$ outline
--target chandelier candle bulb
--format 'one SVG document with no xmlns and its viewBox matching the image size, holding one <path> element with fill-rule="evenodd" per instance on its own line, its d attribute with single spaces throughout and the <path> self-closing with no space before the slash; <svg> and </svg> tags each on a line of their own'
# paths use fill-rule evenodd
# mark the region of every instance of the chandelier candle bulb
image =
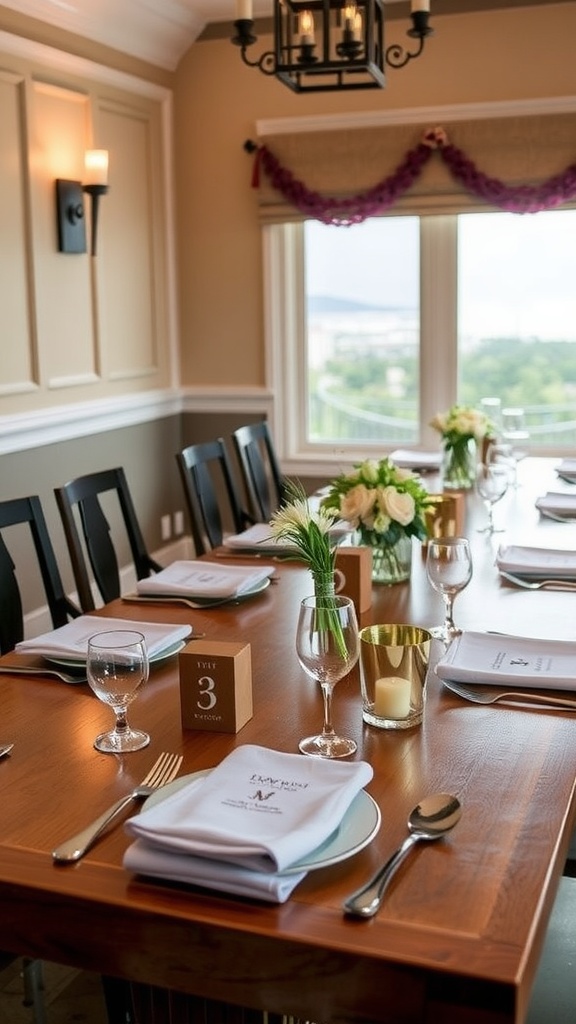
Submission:
<svg viewBox="0 0 576 1024">
<path fill-rule="evenodd" d="M 302 45 L 314 45 L 315 41 L 314 25 L 314 21 L 312 13 L 306 9 L 299 16 L 299 29 L 300 41 Z"/>
<path fill-rule="evenodd" d="M 236 0 L 236 20 L 252 20 L 252 0 Z"/>
<path fill-rule="evenodd" d="M 430 12 L 430 0 L 412 0 L 411 5 L 411 13 L 422 12 Z"/>
<path fill-rule="evenodd" d="M 398 720 L 407 718 L 410 713 L 411 680 L 400 677 L 377 678 L 375 686 L 374 714 L 381 718 Z"/>
</svg>

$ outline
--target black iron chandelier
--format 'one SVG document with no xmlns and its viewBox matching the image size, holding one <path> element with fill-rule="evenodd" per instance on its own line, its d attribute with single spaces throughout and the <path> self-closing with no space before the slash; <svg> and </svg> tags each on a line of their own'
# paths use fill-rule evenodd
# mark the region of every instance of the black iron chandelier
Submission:
<svg viewBox="0 0 576 1024">
<path fill-rule="evenodd" d="M 418 42 L 412 53 L 397 44 L 384 47 L 384 0 L 273 0 L 274 24 L 274 48 L 251 61 L 247 49 L 257 42 L 252 14 L 252 0 L 236 0 L 235 35 L 231 41 L 240 48 L 244 63 L 278 79 L 296 92 L 380 88 L 386 86 L 385 65 L 400 69 L 423 51 L 425 39 L 434 32 L 429 23 L 430 0 L 411 0 L 411 26 L 406 35 Z"/>
</svg>

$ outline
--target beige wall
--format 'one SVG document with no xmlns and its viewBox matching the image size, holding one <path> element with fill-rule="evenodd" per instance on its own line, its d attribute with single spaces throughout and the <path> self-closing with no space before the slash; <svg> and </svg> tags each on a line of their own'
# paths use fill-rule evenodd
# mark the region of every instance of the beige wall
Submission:
<svg viewBox="0 0 576 1024">
<path fill-rule="evenodd" d="M 427 43 L 424 55 L 403 70 L 389 70 L 387 88 L 363 93 L 296 95 L 275 80 L 243 65 L 237 49 L 226 39 L 197 42 L 183 59 L 176 74 L 175 97 L 176 172 L 177 178 L 182 382 L 186 385 L 265 385 L 261 248 L 256 213 L 256 198 L 250 187 L 252 161 L 241 148 L 246 138 L 254 137 L 257 120 L 359 111 L 375 111 L 576 95 L 576 62 L 573 57 L 576 34 L 576 2 L 474 14 L 432 16 L 436 34 Z M 393 21 L 388 28 L 387 42 L 404 41 L 405 22 Z M 270 46 L 271 39 L 263 37 L 254 47 L 255 57 Z"/>
</svg>

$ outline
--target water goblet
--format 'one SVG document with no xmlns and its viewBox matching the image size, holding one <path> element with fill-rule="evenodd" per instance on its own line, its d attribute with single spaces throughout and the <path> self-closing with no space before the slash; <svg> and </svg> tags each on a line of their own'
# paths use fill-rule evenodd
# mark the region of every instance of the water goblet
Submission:
<svg viewBox="0 0 576 1024">
<path fill-rule="evenodd" d="M 145 639 L 142 633 L 132 630 L 109 630 L 91 636 L 88 642 L 87 665 L 87 676 L 89 685 L 99 699 L 113 708 L 116 717 L 114 729 L 96 736 L 94 747 L 102 752 L 121 753 L 138 750 L 146 746 L 150 740 L 149 734 L 130 728 L 127 718 L 127 707 L 134 701 L 141 686 L 148 679 L 149 665 Z"/>
<path fill-rule="evenodd" d="M 488 513 L 488 525 L 478 529 L 478 532 L 485 532 L 491 535 L 496 532 L 503 532 L 503 528 L 496 528 L 494 524 L 493 507 L 495 503 L 502 499 L 508 489 L 509 479 L 508 467 L 504 464 L 496 462 L 479 463 L 476 478 L 476 491 L 483 501 Z"/>
<path fill-rule="evenodd" d="M 456 595 L 467 586 L 472 577 L 472 559 L 468 539 L 461 537 L 446 537 L 429 540 L 426 565 L 427 578 L 434 589 L 440 593 L 445 605 L 445 619 L 443 625 L 430 630 L 431 635 L 447 644 L 456 636 L 460 635 L 461 631 L 455 624 L 453 618 L 453 604 Z"/>
<path fill-rule="evenodd" d="M 513 488 L 519 487 L 517 476 L 517 465 L 527 454 L 523 446 L 529 439 L 530 435 L 526 426 L 524 409 L 520 407 L 507 407 L 502 410 L 502 425 L 501 436 L 503 441 L 509 444 L 512 457 L 514 461 L 514 475 Z"/>
<path fill-rule="evenodd" d="M 301 602 L 296 635 L 296 647 L 298 659 L 302 667 L 310 678 L 320 683 L 323 697 L 324 721 L 321 734 L 310 736 L 301 740 L 298 746 L 301 752 L 308 755 L 327 758 L 339 758 L 348 756 L 356 751 L 357 746 L 354 740 L 337 735 L 332 724 L 332 695 L 335 684 L 349 673 L 359 658 L 359 629 L 354 604 L 349 597 L 328 595 L 308 597 Z"/>
</svg>

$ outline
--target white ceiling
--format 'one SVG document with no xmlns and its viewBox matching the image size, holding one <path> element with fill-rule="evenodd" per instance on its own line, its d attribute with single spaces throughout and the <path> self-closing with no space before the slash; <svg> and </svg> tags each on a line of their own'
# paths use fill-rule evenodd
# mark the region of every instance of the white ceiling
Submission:
<svg viewBox="0 0 576 1024">
<path fill-rule="evenodd" d="M 2 5 L 57 27 L 106 45 L 169 70 L 174 70 L 187 50 L 209 22 L 229 22 L 232 37 L 236 6 L 235 0 L 1 0 Z M 267 17 L 272 15 L 272 0 L 253 0 L 254 17 Z M 398 0 L 386 0 L 387 4 Z"/>
</svg>

